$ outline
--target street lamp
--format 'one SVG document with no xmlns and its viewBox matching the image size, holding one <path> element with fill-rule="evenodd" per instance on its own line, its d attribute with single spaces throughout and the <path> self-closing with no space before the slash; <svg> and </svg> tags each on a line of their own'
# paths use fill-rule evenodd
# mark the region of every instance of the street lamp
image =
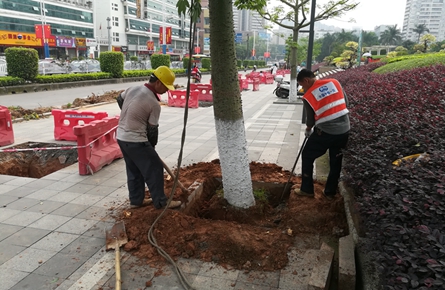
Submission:
<svg viewBox="0 0 445 290">
<path fill-rule="evenodd" d="M 108 38 L 108 51 L 112 51 L 112 47 L 111 34 L 111 28 L 112 28 L 110 24 L 111 19 L 109 18 L 111 17 L 108 17 L 106 18 L 107 22 Z"/>
</svg>

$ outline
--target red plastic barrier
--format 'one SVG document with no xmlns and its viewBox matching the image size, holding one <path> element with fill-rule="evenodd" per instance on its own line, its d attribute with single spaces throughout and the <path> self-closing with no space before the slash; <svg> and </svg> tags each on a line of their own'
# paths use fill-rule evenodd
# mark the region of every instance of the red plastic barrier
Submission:
<svg viewBox="0 0 445 290">
<path fill-rule="evenodd" d="M 274 76 L 270 74 L 269 74 L 267 75 L 266 76 L 266 84 L 273 84 L 274 82 Z"/>
<path fill-rule="evenodd" d="M 10 112 L 8 108 L 0 105 L 0 146 L 4 146 L 9 145 L 14 143 L 14 135 L 13 131 L 12 120 Z"/>
<path fill-rule="evenodd" d="M 260 84 L 266 84 L 266 75 L 264 75 L 260 76 L 262 75 L 259 76 Z"/>
<path fill-rule="evenodd" d="M 242 84 L 242 79 L 240 75 L 238 75 L 239 88 L 240 92 L 243 91 Z"/>
<path fill-rule="evenodd" d="M 259 89 L 260 79 L 258 78 L 254 78 L 253 81 L 253 91 L 258 91 Z"/>
<path fill-rule="evenodd" d="M 94 121 L 88 124 L 75 126 L 72 130 L 77 137 L 77 145 L 82 148 L 78 148 L 78 153 L 79 175 L 85 175 L 92 174 L 100 170 L 104 166 L 119 158 L 123 157 L 122 153 L 116 141 L 116 132 L 119 119 L 119 115 L 115 117 L 107 117 L 101 120 Z M 92 144 L 88 145 L 90 142 L 94 142 Z"/>
<path fill-rule="evenodd" d="M 249 80 L 247 79 L 243 79 L 241 80 L 242 82 L 242 89 L 244 90 L 248 90 Z"/>
<path fill-rule="evenodd" d="M 53 109 L 52 114 L 54 118 L 54 136 L 55 140 L 61 140 L 76 141 L 77 139 L 73 132 L 73 128 L 76 126 L 90 123 L 96 120 L 101 120 L 108 116 L 107 112 L 88 112 L 84 111 L 82 112 L 74 110 L 65 110 Z"/>
<path fill-rule="evenodd" d="M 185 107 L 186 105 L 186 90 L 174 90 L 172 91 L 168 91 L 168 106 L 173 107 Z M 189 108 L 198 108 L 199 106 L 198 98 L 199 92 L 190 90 L 189 105 L 188 103 Z"/>
<path fill-rule="evenodd" d="M 199 91 L 198 100 L 200 101 L 213 102 L 212 85 L 208 84 L 190 84 L 190 90 L 196 91 L 195 90 Z"/>
</svg>

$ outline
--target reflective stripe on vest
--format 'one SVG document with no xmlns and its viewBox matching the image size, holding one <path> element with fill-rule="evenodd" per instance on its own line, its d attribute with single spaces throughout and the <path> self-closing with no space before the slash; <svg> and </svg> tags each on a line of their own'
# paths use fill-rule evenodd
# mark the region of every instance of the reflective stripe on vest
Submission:
<svg viewBox="0 0 445 290">
<path fill-rule="evenodd" d="M 324 80 L 319 80 L 315 81 L 314 85 L 305 93 L 303 97 L 309 104 L 315 112 L 315 125 L 332 120 L 347 114 L 349 112 L 346 106 L 345 100 L 343 95 L 341 92 L 341 87 L 337 80 L 333 79 L 328 79 Z"/>
</svg>

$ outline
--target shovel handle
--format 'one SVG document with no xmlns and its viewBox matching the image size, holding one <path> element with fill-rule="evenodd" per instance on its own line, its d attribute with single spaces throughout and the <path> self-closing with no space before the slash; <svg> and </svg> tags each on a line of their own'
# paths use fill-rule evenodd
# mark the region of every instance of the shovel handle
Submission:
<svg viewBox="0 0 445 290">
<path fill-rule="evenodd" d="M 172 178 L 174 179 L 176 178 L 173 172 L 172 171 L 163 160 L 161 160 L 165 169 Z M 188 191 L 180 181 L 178 179 L 178 184 L 180 188 L 184 191 Z"/>
<path fill-rule="evenodd" d="M 115 250 L 115 272 L 116 280 L 115 289 L 117 290 L 121 290 L 121 283 L 122 285 L 120 266 L 120 248 L 117 244 L 117 246 Z"/>
</svg>

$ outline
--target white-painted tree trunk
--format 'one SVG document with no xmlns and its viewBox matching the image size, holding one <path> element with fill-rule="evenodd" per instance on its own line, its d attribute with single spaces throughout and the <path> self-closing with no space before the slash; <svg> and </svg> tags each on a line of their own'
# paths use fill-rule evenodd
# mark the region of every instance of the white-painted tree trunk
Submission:
<svg viewBox="0 0 445 290">
<path fill-rule="evenodd" d="M 289 99 L 289 102 L 296 102 L 298 98 L 297 92 L 298 83 L 297 85 L 297 80 L 296 78 L 292 79 L 291 77 L 290 86 Z"/>
<path fill-rule="evenodd" d="M 255 205 L 255 200 L 253 195 L 253 191 L 250 172 L 244 123 L 243 118 L 235 121 L 215 119 L 215 126 L 218 146 L 222 173 L 222 179 L 224 191 L 224 197 L 231 205 L 242 208 L 247 208 Z"/>
</svg>

